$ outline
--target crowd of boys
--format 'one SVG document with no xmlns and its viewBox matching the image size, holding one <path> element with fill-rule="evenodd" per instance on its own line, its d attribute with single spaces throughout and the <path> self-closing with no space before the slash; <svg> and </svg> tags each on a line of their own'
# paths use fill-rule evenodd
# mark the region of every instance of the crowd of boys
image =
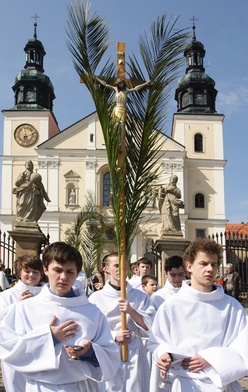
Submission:
<svg viewBox="0 0 248 392">
<path fill-rule="evenodd" d="M 222 258 L 222 247 L 213 241 L 206 239 L 197 239 L 191 243 L 185 251 L 183 257 L 175 255 L 166 260 L 165 267 L 166 282 L 164 287 L 158 288 L 156 276 L 151 275 L 152 263 L 144 257 L 131 267 L 135 272 L 132 278 L 126 280 L 126 298 L 122 298 L 118 253 L 112 253 L 105 256 L 101 267 L 107 279 L 104 286 L 87 297 L 82 285 L 75 284 L 75 280 L 82 270 L 82 257 L 76 248 L 63 242 L 56 242 L 47 246 L 42 255 L 42 260 L 35 256 L 25 255 L 17 259 L 14 267 L 18 283 L 0 294 L 0 356 L 6 392 L 154 392 L 159 391 L 159 380 L 169 378 L 172 392 L 204 391 L 209 392 L 239 392 L 243 391 L 237 380 L 248 374 L 248 332 L 247 313 L 240 303 L 231 295 L 225 294 L 223 287 L 214 283 Z M 127 360 L 122 360 L 122 346 L 127 347 Z M 122 328 L 122 314 L 126 314 L 126 329 Z"/>
</svg>

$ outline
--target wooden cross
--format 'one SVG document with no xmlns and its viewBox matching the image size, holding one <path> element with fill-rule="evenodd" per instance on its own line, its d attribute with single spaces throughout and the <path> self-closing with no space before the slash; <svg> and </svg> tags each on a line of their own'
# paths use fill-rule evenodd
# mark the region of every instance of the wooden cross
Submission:
<svg viewBox="0 0 248 392">
<path fill-rule="evenodd" d="M 121 293 L 121 297 L 126 299 L 126 237 L 125 227 L 123 230 L 121 242 L 121 253 L 119 257 L 120 279 Z M 125 42 L 117 42 L 117 78 L 123 79 L 127 82 L 125 78 Z M 118 167 L 122 167 L 125 166 L 125 155 L 126 151 L 125 138 L 125 124 L 123 124 L 124 133 L 123 137 L 121 141 L 121 148 L 118 152 Z M 127 362 L 128 358 L 128 346 L 127 342 L 123 342 L 121 349 L 121 356 L 123 362 Z M 121 315 L 121 326 L 122 330 L 127 330 L 126 313 L 122 312 Z M 125 198 L 124 190 L 121 196 L 120 209 L 120 219 L 122 219 L 122 214 L 124 210 Z M 126 172 L 124 169 L 124 177 Z"/>
<path fill-rule="evenodd" d="M 125 43 L 123 42 L 117 42 L 117 77 L 123 79 L 125 79 Z"/>
</svg>

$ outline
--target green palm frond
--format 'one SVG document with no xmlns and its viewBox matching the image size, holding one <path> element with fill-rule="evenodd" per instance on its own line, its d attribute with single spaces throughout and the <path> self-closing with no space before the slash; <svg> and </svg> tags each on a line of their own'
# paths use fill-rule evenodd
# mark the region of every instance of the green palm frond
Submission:
<svg viewBox="0 0 248 392">
<path fill-rule="evenodd" d="M 92 273 L 98 266 L 102 249 L 106 241 L 106 237 L 105 232 L 109 225 L 107 219 L 98 210 L 94 203 L 92 195 L 88 194 L 86 198 L 86 204 L 82 210 L 77 216 L 73 224 L 66 232 L 66 236 L 65 241 L 78 249 L 82 256 L 84 269 L 87 277 L 90 277 Z"/>
<path fill-rule="evenodd" d="M 160 158 L 159 153 L 161 146 L 162 131 L 167 113 L 167 107 L 173 83 L 178 76 L 180 67 L 183 63 L 183 57 L 182 55 L 188 35 L 182 30 L 174 32 L 175 24 L 177 20 L 171 20 L 166 24 L 166 15 L 163 15 L 151 24 L 149 39 L 146 33 L 140 37 L 139 41 L 140 53 L 144 63 L 142 68 L 136 56 L 129 57 L 129 77 L 136 84 L 141 83 L 145 78 L 142 69 L 146 70 L 149 78 L 153 83 L 152 87 L 148 90 L 142 90 L 132 96 L 128 103 L 127 131 L 126 135 L 127 143 L 127 179 L 125 192 L 126 198 L 126 228 L 127 244 L 131 244 L 138 227 L 137 225 L 148 202 L 147 191 L 151 189 L 151 184 L 155 184 L 158 177 L 160 168 L 156 164 Z"/>
<path fill-rule="evenodd" d="M 105 142 L 111 180 L 111 204 L 114 216 L 117 242 L 117 246 L 120 251 L 120 243 L 124 230 L 126 238 L 126 252 L 129 257 L 132 242 L 137 230 L 144 211 L 149 201 L 148 192 L 152 191 L 158 178 L 160 168 L 157 164 L 160 157 L 159 153 L 162 145 L 162 132 L 167 114 L 168 105 L 172 88 L 181 66 L 183 58 L 183 53 L 188 37 L 186 30 L 174 30 L 177 20 L 166 22 L 166 14 L 160 17 L 151 24 L 149 35 L 145 34 L 139 37 L 139 45 L 142 62 L 134 55 L 129 57 L 129 61 L 126 65 L 127 73 L 134 86 L 151 79 L 153 86 L 128 95 L 127 108 L 126 133 L 126 152 L 123 158 L 123 165 L 118 165 L 119 128 L 113 121 L 111 116 L 113 109 L 113 93 L 108 89 L 97 85 L 94 76 L 107 49 L 110 41 L 110 34 L 105 21 L 95 13 L 91 18 L 89 12 L 89 5 L 78 2 L 70 6 L 67 32 L 69 39 L 68 47 L 73 57 L 75 69 L 91 93 L 101 125 Z M 108 61 L 98 73 L 98 77 L 113 85 L 116 77 L 115 64 Z M 120 207 L 123 207 L 123 220 L 120 219 Z M 125 196 L 124 207 L 121 203 L 123 192 Z"/>
</svg>

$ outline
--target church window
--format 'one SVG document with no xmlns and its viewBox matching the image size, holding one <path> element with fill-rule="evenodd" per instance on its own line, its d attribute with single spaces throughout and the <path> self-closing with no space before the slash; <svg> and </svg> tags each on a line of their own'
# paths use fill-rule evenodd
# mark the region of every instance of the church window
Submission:
<svg viewBox="0 0 248 392">
<path fill-rule="evenodd" d="M 115 233 L 113 228 L 108 228 L 105 233 L 106 235 L 107 240 L 114 240 L 115 238 Z"/>
<path fill-rule="evenodd" d="M 200 89 L 195 89 L 193 93 L 193 96 L 194 104 L 199 105 L 203 105 L 205 103 L 204 100 L 204 94 L 202 90 Z"/>
<path fill-rule="evenodd" d="M 196 238 L 206 238 L 206 230 L 204 229 L 196 229 Z"/>
<path fill-rule="evenodd" d="M 188 105 L 189 101 L 189 96 L 188 92 L 185 92 L 182 96 L 182 108 L 183 108 Z"/>
<path fill-rule="evenodd" d="M 203 137 L 201 133 L 196 133 L 194 136 L 194 151 L 197 152 L 203 152 Z"/>
<path fill-rule="evenodd" d="M 39 102 L 41 105 L 46 107 L 47 103 L 47 98 L 46 93 L 44 89 L 39 89 Z"/>
<path fill-rule="evenodd" d="M 197 53 L 194 53 L 194 65 L 197 65 L 198 61 L 197 62 L 198 58 L 198 57 Z"/>
<path fill-rule="evenodd" d="M 103 175 L 103 182 L 102 186 L 103 192 L 103 206 L 110 206 L 111 203 L 110 202 L 111 184 L 110 174 L 111 173 L 107 172 Z"/>
<path fill-rule="evenodd" d="M 25 101 L 28 102 L 35 102 L 35 92 L 33 88 L 34 87 L 27 87 L 25 90 Z"/>
<path fill-rule="evenodd" d="M 195 208 L 204 208 L 205 206 L 205 199 L 203 194 L 202 193 L 199 193 L 195 194 Z"/>
<path fill-rule="evenodd" d="M 17 98 L 17 103 L 23 102 L 22 101 L 23 95 L 20 89 L 19 89 L 16 94 Z"/>
<path fill-rule="evenodd" d="M 35 51 L 31 50 L 30 53 L 30 62 L 33 63 L 34 63 L 35 59 Z"/>
</svg>

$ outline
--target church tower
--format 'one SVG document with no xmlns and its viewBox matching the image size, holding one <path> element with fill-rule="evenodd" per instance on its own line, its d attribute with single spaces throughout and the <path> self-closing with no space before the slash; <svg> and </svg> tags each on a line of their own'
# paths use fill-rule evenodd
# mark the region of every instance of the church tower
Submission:
<svg viewBox="0 0 248 392">
<path fill-rule="evenodd" d="M 44 74 L 43 61 L 46 53 L 42 43 L 37 38 L 37 24 L 35 21 L 34 28 L 34 34 L 32 39 L 29 39 L 24 49 L 26 56 L 26 63 L 23 70 L 16 76 L 13 88 L 15 95 L 15 109 L 19 110 L 44 109 L 48 109 L 52 111 L 53 107 L 53 101 L 55 98 L 54 89 L 49 77 Z"/>
<path fill-rule="evenodd" d="M 37 146 L 49 139 L 60 132 L 57 121 L 53 112 L 53 102 L 55 98 L 54 88 L 50 79 L 44 72 L 44 58 L 46 54 L 43 44 L 37 38 L 37 24 L 35 20 L 33 38 L 29 39 L 24 48 L 25 54 L 25 62 L 24 69 L 19 72 L 15 78 L 14 86 L 12 88 L 14 92 L 14 106 L 10 109 L 2 111 L 4 118 L 3 141 L 2 176 L 2 207 L 1 211 L 2 219 L 2 230 L 6 232 L 13 229 L 15 218 L 15 212 L 16 197 L 11 193 L 17 177 L 24 169 L 26 161 L 33 161 L 35 171 L 38 170 L 42 177 L 45 187 L 49 193 L 48 184 L 49 180 L 46 166 L 38 159 Z"/>
<path fill-rule="evenodd" d="M 195 22 L 193 17 L 193 30 L 192 39 L 185 48 L 184 55 L 187 65 L 185 75 L 179 79 L 175 95 L 177 103 L 177 113 L 174 114 L 172 128 L 172 138 L 184 146 L 186 153 L 184 164 L 184 183 L 185 213 L 187 217 L 185 223 L 185 230 L 186 238 L 204 237 L 225 231 L 225 226 L 227 222 L 225 218 L 224 177 L 224 169 L 225 165 L 223 139 L 223 125 L 224 115 L 216 113 L 216 101 L 217 91 L 215 87 L 215 81 L 205 73 L 204 64 L 205 50 L 203 44 L 196 39 Z"/>
<path fill-rule="evenodd" d="M 200 41 L 196 40 L 195 31 L 195 25 L 193 25 L 193 37 L 191 42 L 185 47 L 184 56 L 186 59 L 187 66 L 186 70 L 186 74 L 179 79 L 175 95 L 175 98 L 178 104 L 178 112 L 189 113 L 216 113 L 215 104 L 217 92 L 214 87 L 215 85 L 215 81 L 205 73 L 205 70 L 203 66 L 203 62 L 205 55 L 205 50 L 203 45 Z"/>
</svg>

